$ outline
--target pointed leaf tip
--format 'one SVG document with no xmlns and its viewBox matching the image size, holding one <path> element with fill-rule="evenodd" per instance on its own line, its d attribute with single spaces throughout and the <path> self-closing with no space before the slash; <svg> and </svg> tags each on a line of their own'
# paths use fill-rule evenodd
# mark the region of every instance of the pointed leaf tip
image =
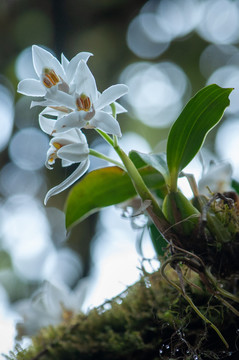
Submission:
<svg viewBox="0 0 239 360">
<path fill-rule="evenodd" d="M 202 146 L 207 134 L 221 119 L 226 108 L 230 103 L 229 96 L 233 89 L 234 88 L 222 88 L 215 84 L 212 84 L 200 90 L 187 104 L 173 125 L 170 131 L 167 144 L 167 162 L 171 178 L 175 184 L 179 172 L 188 165 L 188 164 L 195 156 Z"/>
</svg>

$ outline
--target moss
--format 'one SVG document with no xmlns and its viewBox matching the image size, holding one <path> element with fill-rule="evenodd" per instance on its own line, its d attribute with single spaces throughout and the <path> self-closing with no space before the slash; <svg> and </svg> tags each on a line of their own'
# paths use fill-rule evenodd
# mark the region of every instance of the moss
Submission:
<svg viewBox="0 0 239 360">
<path fill-rule="evenodd" d="M 69 360 L 106 360 L 110 359 L 125 360 L 184 359 L 225 359 L 228 352 L 221 340 L 213 330 L 201 320 L 178 292 L 164 280 L 159 271 L 152 274 L 144 273 L 140 281 L 128 288 L 126 292 L 111 301 L 106 303 L 100 307 L 93 309 L 88 315 L 80 314 L 57 327 L 49 327 L 41 330 L 39 334 L 32 339 L 32 346 L 25 350 L 18 350 L 9 356 L 9 359 L 26 360 Z M 186 285 L 186 291 L 194 300 L 201 312 L 218 326 L 230 345 L 230 351 L 236 354 L 237 329 L 239 326 L 239 322 L 235 315 L 204 289 L 197 275 L 193 275 L 194 287 Z M 179 285 L 178 275 L 172 269 L 168 274 Z M 196 286 L 201 285 L 201 290 Z"/>
</svg>

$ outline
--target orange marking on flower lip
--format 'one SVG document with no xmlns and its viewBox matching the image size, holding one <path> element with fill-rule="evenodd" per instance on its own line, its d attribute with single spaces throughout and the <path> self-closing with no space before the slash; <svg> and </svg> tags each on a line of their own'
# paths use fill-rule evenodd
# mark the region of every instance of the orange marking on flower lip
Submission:
<svg viewBox="0 0 239 360">
<path fill-rule="evenodd" d="M 89 97 L 84 94 L 81 94 L 76 100 L 76 104 L 78 111 L 82 111 L 81 110 L 88 112 L 90 110 L 91 106 L 91 102 Z"/>
<path fill-rule="evenodd" d="M 60 78 L 56 75 L 55 71 L 52 69 L 45 68 L 43 71 L 43 84 L 48 88 L 50 88 L 60 82 Z"/>
<path fill-rule="evenodd" d="M 54 163 L 54 159 L 55 161 L 54 157 L 50 157 L 48 160 L 49 165 L 50 164 Z"/>
<path fill-rule="evenodd" d="M 57 142 L 54 142 L 53 145 L 57 150 L 61 148 L 63 145 Z"/>
</svg>

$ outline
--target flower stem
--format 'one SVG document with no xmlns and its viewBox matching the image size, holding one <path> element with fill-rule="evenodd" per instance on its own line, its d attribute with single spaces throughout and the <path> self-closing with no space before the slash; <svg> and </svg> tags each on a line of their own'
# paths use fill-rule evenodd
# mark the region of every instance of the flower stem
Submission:
<svg viewBox="0 0 239 360">
<path fill-rule="evenodd" d="M 114 148 L 117 153 L 122 161 L 131 179 L 136 191 L 143 201 L 147 200 L 151 200 L 151 206 L 148 207 L 147 210 L 148 213 L 155 225 L 164 238 L 163 232 L 167 230 L 169 225 L 164 216 L 162 211 L 153 195 L 148 188 L 142 178 L 134 164 L 121 148 L 117 144 Z"/>
<path fill-rule="evenodd" d="M 170 173 L 169 182 L 170 192 L 177 192 L 178 188 L 177 189 L 178 173 L 177 171 L 173 171 Z"/>
<path fill-rule="evenodd" d="M 112 138 L 107 134 L 101 130 L 97 129 L 95 129 L 99 134 L 103 139 L 104 137 L 104 141 L 105 139 L 113 148 L 114 146 L 114 142 Z"/>
<path fill-rule="evenodd" d="M 119 147 L 117 139 L 113 139 L 107 134 L 103 130 L 95 129 L 114 149 L 123 163 L 128 174 L 134 186 L 136 191 L 143 201 L 150 200 L 151 204 L 146 210 L 157 228 L 163 237 L 165 238 L 163 234 L 168 230 L 169 225 L 166 219 L 155 198 L 146 185 L 137 169 L 134 164 L 124 151 Z M 164 240 L 168 241 L 167 239 Z"/>
<path fill-rule="evenodd" d="M 114 135 L 113 138 L 114 143 L 114 147 L 116 147 L 118 144 L 118 139 L 116 135 Z"/>
<path fill-rule="evenodd" d="M 112 163 L 113 164 L 114 164 L 124 170 L 125 170 L 125 168 L 122 163 L 119 162 L 103 154 L 92 149 L 89 149 L 89 154 L 96 157 L 107 161 Z"/>
<path fill-rule="evenodd" d="M 115 119 L 116 117 L 116 108 L 115 103 L 111 103 L 110 105 L 112 110 L 112 115 Z"/>
</svg>

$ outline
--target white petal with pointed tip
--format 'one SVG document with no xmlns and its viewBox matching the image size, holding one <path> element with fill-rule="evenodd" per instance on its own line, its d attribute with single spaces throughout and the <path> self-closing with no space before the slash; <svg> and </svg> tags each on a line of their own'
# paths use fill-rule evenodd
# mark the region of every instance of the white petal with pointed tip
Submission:
<svg viewBox="0 0 239 360">
<path fill-rule="evenodd" d="M 65 77 L 65 74 L 63 68 L 57 59 L 48 51 L 36 45 L 32 45 L 32 52 L 33 64 L 36 72 L 39 77 L 40 78 L 42 74 L 42 70 L 45 68 L 49 68 L 54 70 L 57 75 L 63 78 Z"/>
<path fill-rule="evenodd" d="M 17 90 L 20 93 L 24 95 L 31 96 L 43 96 L 46 94 L 46 90 L 39 80 L 33 79 L 26 79 L 19 82 Z"/>
<path fill-rule="evenodd" d="M 121 137 L 122 136 L 119 124 L 117 120 L 114 117 L 107 113 L 103 111 L 97 111 L 94 117 L 90 122 L 90 125 L 94 126 L 96 128 L 106 132 L 107 133 L 111 134 L 116 135 L 119 137 Z"/>
<path fill-rule="evenodd" d="M 85 62 L 86 61 L 81 60 L 78 65 L 76 72 L 75 80 L 76 82 L 76 92 L 80 95 L 83 93 L 89 97 L 93 104 L 95 102 L 98 97 L 98 93 L 94 76 L 93 75 Z"/>
<path fill-rule="evenodd" d="M 63 191 L 69 187 L 75 182 L 82 176 L 83 176 L 86 171 L 88 170 L 89 166 L 89 159 L 85 160 L 87 161 L 82 162 L 72 174 L 61 183 L 58 185 L 49 190 L 44 200 L 44 202 L 45 206 L 50 197 L 59 193 Z"/>
<path fill-rule="evenodd" d="M 62 166 L 63 167 L 67 167 L 73 164 L 73 162 L 63 159 L 62 160 L 62 164 L 61 162 Z"/>
<path fill-rule="evenodd" d="M 114 102 L 116 113 L 117 114 L 124 113 L 128 111 L 121 105 L 117 102 Z M 110 114 L 112 114 L 112 109 L 110 105 L 108 105 L 103 108 L 101 110 L 106 112 Z"/>
<path fill-rule="evenodd" d="M 128 92 L 128 88 L 126 85 L 120 84 L 116 84 L 118 85 L 114 85 L 108 88 L 100 95 L 98 99 L 94 104 L 96 110 L 99 109 L 99 110 L 108 105 L 109 105 L 119 98 L 124 95 Z"/>
<path fill-rule="evenodd" d="M 116 114 L 125 113 L 127 112 L 127 108 L 126 110 L 122 105 L 117 102 L 114 103 L 116 107 Z"/>
<path fill-rule="evenodd" d="M 63 68 L 65 71 L 66 72 L 67 67 L 69 63 L 69 61 L 62 52 L 61 57 L 61 63 L 63 67 Z"/>
<path fill-rule="evenodd" d="M 81 52 L 77 54 L 77 55 L 73 57 L 66 68 L 66 73 L 68 82 L 70 83 L 73 79 L 74 75 L 75 75 L 78 64 L 81 60 L 84 60 L 86 62 L 88 61 L 89 57 L 93 55 L 92 53 L 86 52 Z"/>
</svg>

